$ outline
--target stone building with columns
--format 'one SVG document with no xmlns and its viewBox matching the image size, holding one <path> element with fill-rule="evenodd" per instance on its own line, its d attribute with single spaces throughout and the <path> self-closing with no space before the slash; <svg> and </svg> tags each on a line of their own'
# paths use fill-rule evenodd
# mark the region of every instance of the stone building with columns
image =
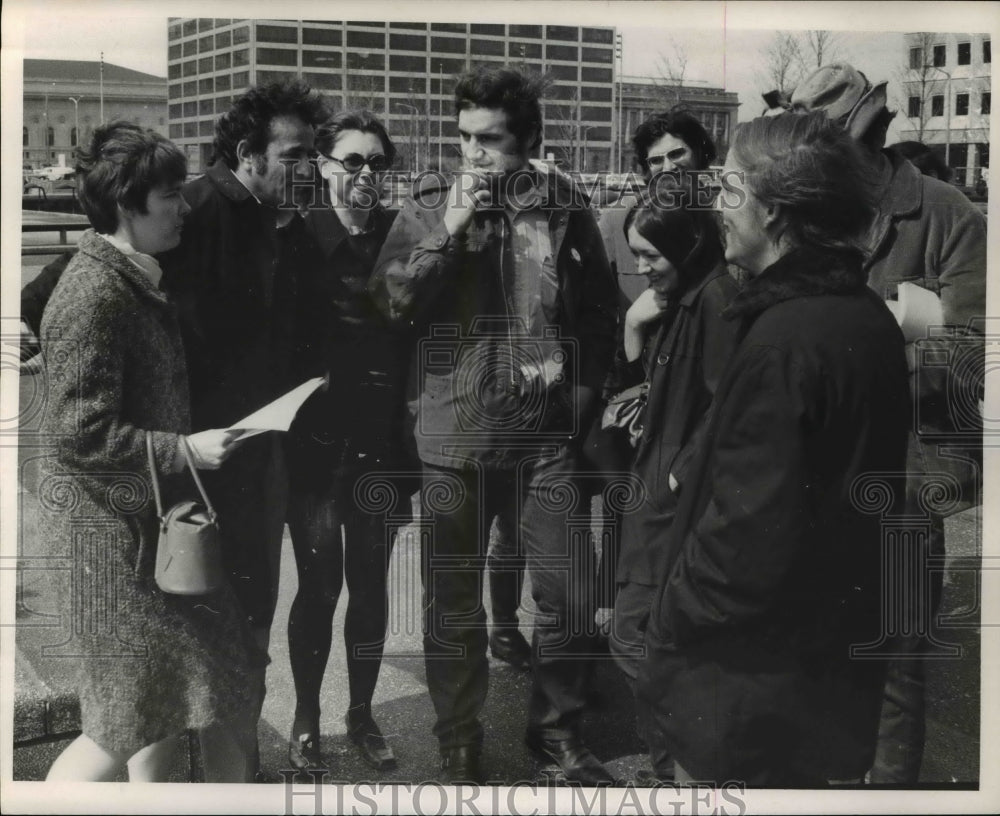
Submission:
<svg viewBox="0 0 1000 816">
<path fill-rule="evenodd" d="M 102 97 L 104 121 L 127 120 L 167 135 L 167 79 L 104 62 L 98 61 L 25 59 L 23 63 L 23 97 L 22 162 L 34 168 L 63 163 L 71 166 L 73 150 L 79 142 L 85 142 L 102 119 Z"/>
</svg>

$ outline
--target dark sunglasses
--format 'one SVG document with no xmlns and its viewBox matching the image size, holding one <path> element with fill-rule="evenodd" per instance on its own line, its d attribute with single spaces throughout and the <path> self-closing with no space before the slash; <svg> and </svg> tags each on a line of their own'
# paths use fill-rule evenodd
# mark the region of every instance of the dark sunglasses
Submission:
<svg viewBox="0 0 1000 816">
<path fill-rule="evenodd" d="M 361 155 L 356 153 L 351 153 L 341 159 L 330 156 L 329 159 L 339 164 L 349 173 L 355 173 L 359 172 L 367 165 L 370 171 L 377 173 L 387 170 L 391 164 L 383 154 L 377 154 L 367 157 Z"/>
</svg>

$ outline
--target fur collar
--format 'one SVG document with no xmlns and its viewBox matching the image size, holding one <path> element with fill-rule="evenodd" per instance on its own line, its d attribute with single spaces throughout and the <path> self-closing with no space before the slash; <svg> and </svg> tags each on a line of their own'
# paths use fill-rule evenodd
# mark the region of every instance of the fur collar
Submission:
<svg viewBox="0 0 1000 816">
<path fill-rule="evenodd" d="M 862 291 L 866 285 L 860 257 L 848 253 L 820 252 L 815 250 L 800 248 L 790 252 L 766 269 L 759 276 L 750 279 L 722 314 L 728 319 L 746 316 L 754 316 L 783 301 L 810 296 L 850 294 Z"/>
</svg>

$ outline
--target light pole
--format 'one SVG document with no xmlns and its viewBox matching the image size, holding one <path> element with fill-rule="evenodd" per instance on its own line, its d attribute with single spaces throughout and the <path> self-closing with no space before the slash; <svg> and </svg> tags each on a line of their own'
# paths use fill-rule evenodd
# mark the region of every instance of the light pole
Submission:
<svg viewBox="0 0 1000 816">
<path fill-rule="evenodd" d="M 946 76 L 946 92 L 944 96 L 945 132 L 945 163 L 950 169 L 950 108 L 951 84 L 952 78 L 950 73 L 942 68 L 935 66 L 935 69 Z"/>
<path fill-rule="evenodd" d="M 408 138 L 410 147 L 410 159 L 411 165 L 410 170 L 411 174 L 419 164 L 419 156 L 417 155 L 418 147 L 414 140 L 414 124 L 416 120 L 417 108 L 409 104 L 396 102 L 395 106 L 399 108 L 407 108 L 410 112 L 410 118 Z"/>
<path fill-rule="evenodd" d="M 439 85 L 438 94 L 439 98 L 438 103 L 438 172 L 443 173 L 442 146 L 443 134 L 442 102 L 440 97 L 443 97 L 443 64 L 438 60 Z"/>
<path fill-rule="evenodd" d="M 621 172 L 622 158 L 622 76 L 624 61 L 624 57 L 622 53 L 622 34 L 615 34 L 615 59 L 618 70 L 618 115 L 615 119 L 615 144 L 618 149 L 618 159 L 615 163 L 615 173 Z"/>
<path fill-rule="evenodd" d="M 103 51 L 100 54 L 100 119 L 102 126 L 104 123 L 104 95 L 103 91 L 104 71 Z"/>
<path fill-rule="evenodd" d="M 583 154 L 582 157 L 582 172 L 586 173 L 588 168 L 587 156 L 588 150 L 588 139 L 589 131 L 596 126 L 591 125 L 584 128 L 583 132 L 582 145 Z"/>
<path fill-rule="evenodd" d="M 76 144 L 79 144 L 80 136 L 78 110 L 78 104 L 81 98 L 67 97 L 74 105 L 75 126 L 76 140 Z M 70 145 L 74 147 L 77 145 Z"/>
</svg>

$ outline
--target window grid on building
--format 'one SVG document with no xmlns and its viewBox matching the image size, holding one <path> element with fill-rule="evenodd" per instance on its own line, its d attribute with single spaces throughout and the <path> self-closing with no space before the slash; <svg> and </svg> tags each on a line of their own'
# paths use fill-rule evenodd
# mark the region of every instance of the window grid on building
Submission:
<svg viewBox="0 0 1000 816">
<path fill-rule="evenodd" d="M 207 127 L 247 85 L 297 75 L 328 96 L 335 107 L 360 104 L 382 113 L 395 139 L 406 138 L 406 125 L 412 126 L 413 109 L 427 120 L 421 124 L 424 138 L 434 144 L 444 140 L 444 152 L 457 158 L 451 97 L 453 76 L 479 64 L 515 63 L 528 70 L 551 71 L 556 82 L 554 98 L 545 105 L 574 105 L 576 131 L 567 141 L 579 140 L 585 130 L 591 151 L 604 150 L 607 161 L 611 134 L 602 132 L 613 118 L 615 29 L 567 26 L 443 23 L 223 19 L 203 24 L 186 20 L 168 20 L 168 95 L 171 105 L 169 125 L 191 155 L 204 143 Z M 547 152 L 568 139 L 547 140 L 543 148 Z"/>
</svg>

